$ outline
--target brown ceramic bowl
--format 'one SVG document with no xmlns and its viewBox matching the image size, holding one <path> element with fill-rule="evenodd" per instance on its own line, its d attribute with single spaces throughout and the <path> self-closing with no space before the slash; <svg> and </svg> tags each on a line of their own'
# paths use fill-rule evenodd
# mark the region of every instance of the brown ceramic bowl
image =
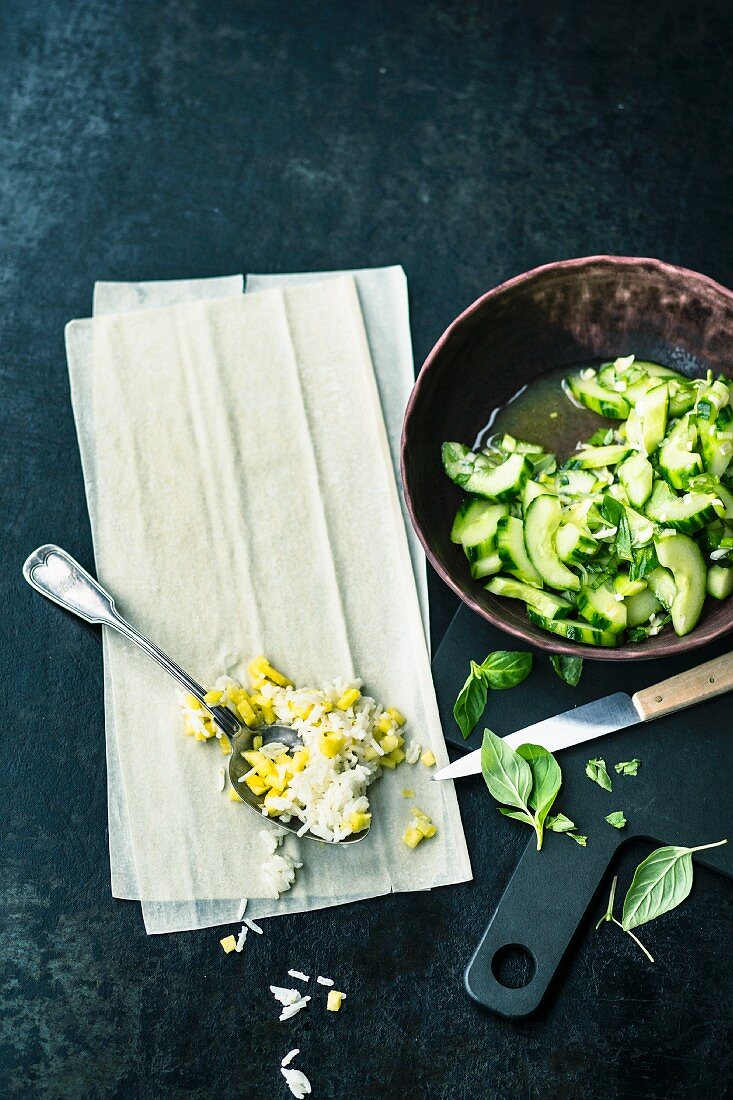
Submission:
<svg viewBox="0 0 733 1100">
<path fill-rule="evenodd" d="M 493 409 L 503 404 L 521 387 L 552 367 L 567 367 L 632 353 L 641 359 L 656 360 L 690 375 L 702 375 L 707 369 L 733 376 L 733 293 L 703 275 L 652 259 L 597 256 L 552 263 L 515 277 L 480 297 L 451 324 L 426 359 L 407 406 L 402 439 L 402 476 L 411 519 L 433 567 L 466 605 L 502 630 L 551 652 L 608 660 L 649 659 L 695 649 L 733 629 L 733 598 L 719 603 L 708 599 L 701 621 L 689 635 L 679 639 L 669 628 L 644 642 L 608 649 L 569 642 L 531 625 L 521 601 L 497 598 L 471 579 L 462 549 L 450 542 L 451 523 L 463 493 L 442 472 L 441 445 L 446 439 L 472 443 Z"/>
</svg>

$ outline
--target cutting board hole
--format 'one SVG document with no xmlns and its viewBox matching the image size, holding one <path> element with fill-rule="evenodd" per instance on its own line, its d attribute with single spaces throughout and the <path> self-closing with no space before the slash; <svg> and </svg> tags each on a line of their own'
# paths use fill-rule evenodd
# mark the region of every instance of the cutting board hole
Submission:
<svg viewBox="0 0 733 1100">
<path fill-rule="evenodd" d="M 494 977 L 505 988 L 516 989 L 526 987 L 532 980 L 536 971 L 536 961 L 530 951 L 521 944 L 507 944 L 497 950 L 493 957 L 491 966 Z"/>
</svg>

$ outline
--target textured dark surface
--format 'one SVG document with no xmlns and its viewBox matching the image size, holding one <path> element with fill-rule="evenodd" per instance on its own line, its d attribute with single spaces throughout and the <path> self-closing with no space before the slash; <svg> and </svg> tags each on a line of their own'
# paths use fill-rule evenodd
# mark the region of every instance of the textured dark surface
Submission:
<svg viewBox="0 0 733 1100">
<path fill-rule="evenodd" d="M 650 259 L 607 256 L 560 261 L 520 275 L 483 295 L 450 326 L 425 361 L 410 399 L 404 421 L 401 465 L 408 510 L 432 565 L 470 609 L 520 640 L 555 652 L 610 661 L 648 660 L 692 650 L 732 630 L 733 604 L 709 598 L 695 630 L 681 639 L 665 632 L 636 644 L 627 641 L 616 647 L 601 648 L 566 640 L 528 621 L 524 602 L 494 596 L 471 577 L 463 549 L 451 541 L 451 523 L 445 518 L 454 516 L 465 493 L 445 477 L 440 450 L 445 439 L 471 443 L 486 425 L 489 411 L 508 403 L 518 391 L 552 369 L 597 362 L 632 353 L 703 378 L 709 370 L 733 376 L 733 293 L 701 274 Z M 570 450 L 586 435 L 570 420 Z M 540 404 L 533 422 L 548 424 L 548 405 Z M 610 422 L 597 416 L 596 427 L 608 427 Z M 561 460 L 564 447 L 550 444 Z M 557 400 L 566 403 L 557 380 Z"/>
<path fill-rule="evenodd" d="M 513 1025 L 475 1008 L 462 990 L 462 969 L 524 846 L 520 827 L 496 821 L 478 780 L 460 788 L 476 882 L 459 889 L 376 900 L 353 908 L 273 921 L 242 957 L 224 957 L 215 932 L 147 939 L 136 906 L 111 901 L 108 885 L 100 648 L 97 636 L 49 607 L 22 584 L 18 567 L 30 548 L 54 539 L 92 566 L 91 544 L 67 387 L 61 330 L 67 318 L 88 314 L 94 278 L 161 278 L 403 262 L 410 280 L 417 362 L 461 308 L 507 276 L 558 257 L 606 252 L 660 256 L 733 284 L 729 217 L 733 162 L 729 133 L 733 26 L 727 2 L 594 5 L 583 3 L 268 3 L 3 0 L 0 74 L 2 493 L 3 882 L 3 985 L 1 1093 L 26 1097 L 285 1097 L 277 1065 L 296 1044 L 319 1097 L 588 1098 L 724 1096 L 731 1088 L 731 895 L 728 881 L 700 867 L 689 903 L 650 928 L 646 937 L 659 962 L 651 968 L 627 938 L 591 929 L 605 902 L 605 883 L 539 1016 Z M 292 966 L 335 974 L 351 995 L 340 1015 L 326 1016 L 321 1006 L 279 1025 L 267 986 Z M 436 585 L 433 604 L 436 641 L 447 625 L 456 600 Z M 52 751 L 38 768 L 34 753 L 38 735 L 50 738 Z M 626 873 L 645 847 L 621 856 Z"/>
</svg>

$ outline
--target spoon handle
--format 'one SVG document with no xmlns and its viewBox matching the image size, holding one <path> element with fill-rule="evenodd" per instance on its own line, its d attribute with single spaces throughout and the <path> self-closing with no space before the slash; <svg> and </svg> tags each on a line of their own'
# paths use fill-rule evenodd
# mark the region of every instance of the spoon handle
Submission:
<svg viewBox="0 0 733 1100">
<path fill-rule="evenodd" d="M 233 713 L 226 708 L 207 705 L 204 700 L 205 689 L 151 641 L 128 623 L 117 611 L 112 596 L 65 551 L 56 545 L 48 544 L 38 548 L 28 557 L 23 566 L 23 575 L 31 586 L 50 600 L 88 622 L 109 626 L 133 642 L 159 664 L 205 706 L 219 726 L 230 736 L 234 736 L 242 726 Z"/>
</svg>

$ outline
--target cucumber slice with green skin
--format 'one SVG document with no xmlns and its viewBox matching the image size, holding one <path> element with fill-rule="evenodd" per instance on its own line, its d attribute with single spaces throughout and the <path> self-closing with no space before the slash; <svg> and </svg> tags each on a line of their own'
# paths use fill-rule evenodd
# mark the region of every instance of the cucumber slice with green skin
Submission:
<svg viewBox="0 0 733 1100">
<path fill-rule="evenodd" d="M 687 376 L 673 369 L 652 361 L 647 361 L 635 360 L 633 366 L 642 370 L 647 374 L 653 377 L 678 380 L 684 382 L 689 382 Z"/>
<path fill-rule="evenodd" d="M 733 520 L 733 493 L 725 486 L 721 484 L 716 488 L 716 496 L 723 504 L 722 518 L 728 520 Z"/>
<path fill-rule="evenodd" d="M 714 424 L 704 419 L 698 419 L 697 424 L 703 461 L 706 471 L 716 477 L 722 477 L 726 472 L 733 457 L 733 412 L 729 406 L 725 406 L 718 416 Z"/>
<path fill-rule="evenodd" d="M 720 411 L 730 403 L 730 389 L 727 383 L 720 380 L 698 387 L 695 409 L 696 416 L 700 420 L 706 419 L 712 422 L 716 420 Z"/>
<path fill-rule="evenodd" d="M 551 485 L 538 482 L 531 479 L 526 482 L 522 494 L 522 507 L 525 512 L 532 501 L 537 497 L 543 495 L 556 495 L 555 489 Z"/>
<path fill-rule="evenodd" d="M 638 595 L 646 590 L 648 586 L 645 579 L 630 580 L 627 574 L 618 574 L 614 579 L 613 586 L 616 593 L 626 598 Z"/>
<path fill-rule="evenodd" d="M 658 469 L 668 483 L 675 489 L 684 490 L 688 487 L 691 478 L 697 476 L 703 472 L 703 463 L 701 455 L 697 452 L 688 449 L 687 445 L 669 442 L 661 446 L 658 453 Z"/>
<path fill-rule="evenodd" d="M 602 416 L 612 419 L 624 419 L 629 415 L 630 406 L 623 394 L 615 392 L 602 386 L 595 374 L 589 378 L 582 378 L 582 372 L 571 376 L 566 379 L 564 385 L 572 397 L 581 404 Z"/>
<path fill-rule="evenodd" d="M 635 508 L 642 508 L 651 495 L 653 479 L 653 467 L 646 457 L 639 452 L 630 456 L 619 465 L 617 472 L 619 478 L 626 491 L 629 503 Z"/>
<path fill-rule="evenodd" d="M 636 445 L 647 455 L 653 453 L 665 437 L 667 424 L 669 393 L 667 383 L 663 382 L 648 390 L 646 394 L 637 401 L 627 421 L 627 439 Z"/>
<path fill-rule="evenodd" d="M 707 588 L 707 569 L 701 552 L 694 540 L 685 535 L 679 534 L 658 540 L 655 544 L 657 555 L 661 565 L 670 570 L 674 579 L 676 593 L 670 609 L 674 629 L 678 636 L 685 636 L 695 627 L 701 615 Z"/>
<path fill-rule="evenodd" d="M 526 546 L 531 562 L 542 578 L 548 585 L 561 591 L 567 590 L 574 591 L 580 588 L 580 579 L 564 565 L 557 552 L 555 545 L 555 536 L 562 519 L 562 508 L 556 497 L 540 496 L 531 503 L 525 515 L 524 534 Z"/>
<path fill-rule="evenodd" d="M 668 414 L 670 418 L 680 417 L 694 408 L 697 397 L 697 388 L 688 380 L 678 383 L 673 380 L 668 384 L 669 388 L 669 403 Z"/>
<path fill-rule="evenodd" d="M 658 565 L 647 577 L 647 581 L 649 589 L 658 600 L 665 610 L 670 611 L 677 593 L 674 578 L 670 570 Z"/>
<path fill-rule="evenodd" d="M 567 496 L 572 497 L 576 496 L 583 497 L 593 493 L 598 483 L 597 477 L 591 470 L 566 468 L 559 471 L 556 476 L 556 483 L 559 492 L 563 497 Z"/>
<path fill-rule="evenodd" d="M 713 597 L 720 600 L 725 599 L 730 596 L 733 591 L 733 568 L 729 567 L 725 568 L 717 564 L 712 564 L 708 569 L 707 576 L 706 589 L 708 594 Z"/>
<path fill-rule="evenodd" d="M 532 471 L 532 464 L 526 456 L 519 454 L 511 455 L 498 465 L 485 453 L 476 454 L 461 444 L 451 442 L 443 443 L 442 455 L 445 472 L 454 482 L 475 495 L 498 501 L 509 500 L 519 496 Z"/>
<path fill-rule="evenodd" d="M 500 572 L 502 567 L 502 563 L 494 544 L 493 549 L 487 548 L 482 556 L 476 558 L 470 565 L 471 576 L 475 581 L 495 574 Z"/>
<path fill-rule="evenodd" d="M 528 605 L 527 610 L 528 617 L 533 624 L 572 641 L 587 644 L 608 647 L 615 647 L 618 643 L 618 635 L 608 631 L 604 631 L 585 623 L 563 619 L 548 619 L 537 612 L 532 606 Z"/>
<path fill-rule="evenodd" d="M 521 453 L 529 455 L 539 455 L 544 453 L 542 446 L 521 440 L 520 440 L 506 433 L 496 442 L 500 449 L 507 453 Z"/>
<path fill-rule="evenodd" d="M 648 517 L 663 527 L 668 527 L 685 534 L 692 534 L 713 522 L 724 509 L 717 505 L 718 498 L 712 494 L 696 492 L 688 493 L 683 497 L 676 497 L 665 482 L 657 481 L 645 510 Z"/>
<path fill-rule="evenodd" d="M 611 444 L 607 446 L 593 447 L 587 447 L 574 454 L 565 464 L 565 468 L 570 471 L 578 469 L 588 470 L 608 466 L 612 466 L 624 461 L 632 452 L 632 448 L 622 444 Z"/>
<path fill-rule="evenodd" d="M 462 503 L 454 521 L 451 536 L 452 541 L 461 544 L 466 549 L 483 544 L 496 535 L 498 521 L 508 513 L 508 505 L 494 503 L 484 499 L 470 498 Z"/>
<path fill-rule="evenodd" d="M 524 525 L 521 519 L 509 516 L 505 516 L 499 521 L 497 529 L 497 549 L 505 570 L 517 576 L 519 580 L 538 588 L 542 587 L 542 578 L 531 562 L 526 550 L 524 538 Z"/>
<path fill-rule="evenodd" d="M 556 549 L 561 560 L 566 563 L 580 563 L 595 555 L 598 548 L 598 541 L 591 534 L 589 530 L 571 522 L 566 524 L 561 524 L 556 533 L 555 542 Z"/>
<path fill-rule="evenodd" d="M 539 614 L 548 619 L 569 618 L 575 611 L 574 605 L 567 600 L 557 594 L 540 590 L 515 579 L 503 576 L 493 577 L 485 587 L 490 592 L 496 595 L 521 600 L 533 607 Z"/>
<path fill-rule="evenodd" d="M 643 592 L 627 596 L 625 600 L 627 612 L 627 627 L 631 628 L 647 622 L 652 615 L 661 610 L 662 605 L 650 589 L 646 588 Z"/>
<path fill-rule="evenodd" d="M 604 584 L 595 589 L 583 584 L 578 595 L 577 605 L 579 613 L 593 626 L 618 634 L 625 629 L 627 622 L 627 609 L 623 599 L 617 599 L 617 593 L 610 585 Z"/>
</svg>

